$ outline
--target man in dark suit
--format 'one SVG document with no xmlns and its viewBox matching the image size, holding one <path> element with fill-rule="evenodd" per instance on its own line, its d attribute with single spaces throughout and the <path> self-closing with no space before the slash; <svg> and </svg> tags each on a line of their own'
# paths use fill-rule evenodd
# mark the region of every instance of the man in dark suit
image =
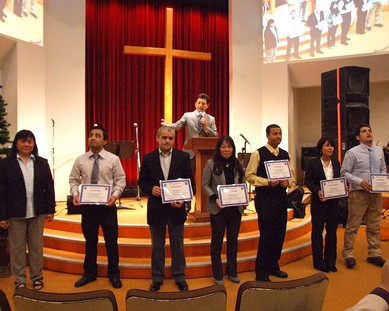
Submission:
<svg viewBox="0 0 389 311">
<path fill-rule="evenodd" d="M 169 126 L 163 126 L 158 129 L 156 139 L 160 148 L 144 156 L 140 172 L 139 183 L 141 190 L 148 195 L 147 212 L 147 222 L 150 228 L 152 243 L 152 256 L 151 260 L 152 268 L 152 283 L 150 287 L 150 291 L 158 291 L 163 283 L 164 279 L 165 255 L 166 227 L 168 228 L 172 260 L 172 275 L 180 291 L 188 291 L 188 286 L 186 280 L 185 271 L 186 265 L 183 240 L 184 236 L 184 224 L 186 220 L 186 215 L 185 204 L 190 204 L 190 202 L 179 201 L 166 204 L 162 203 L 160 183 L 161 180 L 174 180 L 180 178 L 189 178 L 193 182 L 192 172 L 188 153 L 173 148 L 175 137 L 175 129 Z"/>
<path fill-rule="evenodd" d="M 310 29 L 310 35 L 311 39 L 310 42 L 310 54 L 312 57 L 316 55 L 314 53 L 315 51 L 315 42 L 316 44 L 316 52 L 322 54 L 323 52 L 321 49 L 321 35 L 322 33 L 321 24 L 324 20 L 324 12 L 322 11 L 316 6 L 313 13 L 312 13 L 308 16 L 307 25 Z"/>
</svg>

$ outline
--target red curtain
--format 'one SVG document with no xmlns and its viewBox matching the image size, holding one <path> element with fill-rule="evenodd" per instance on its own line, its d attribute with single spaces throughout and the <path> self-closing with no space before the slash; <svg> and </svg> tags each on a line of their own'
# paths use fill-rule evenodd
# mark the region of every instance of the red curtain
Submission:
<svg viewBox="0 0 389 311">
<path fill-rule="evenodd" d="M 110 141 L 136 140 L 136 133 L 134 123 L 138 123 L 140 157 L 156 148 L 155 134 L 163 117 L 164 93 L 164 57 L 123 55 L 124 45 L 155 47 L 164 47 L 165 37 L 166 7 L 173 7 L 173 48 L 178 49 L 212 53 L 212 60 L 208 62 L 191 60 L 173 59 L 173 121 L 178 120 L 184 112 L 195 110 L 194 103 L 198 93 L 204 92 L 208 94 L 211 100 L 208 112 L 215 117 L 219 133 L 228 134 L 229 108 L 228 8 L 227 1 L 204 0 L 192 1 L 100 0 L 86 0 L 86 133 L 96 123 L 107 129 Z M 122 161 L 127 177 L 127 185 L 137 185 L 137 168 L 135 152 L 131 158 Z M 184 139 L 184 130 L 177 131 L 176 147 L 181 149 Z"/>
</svg>

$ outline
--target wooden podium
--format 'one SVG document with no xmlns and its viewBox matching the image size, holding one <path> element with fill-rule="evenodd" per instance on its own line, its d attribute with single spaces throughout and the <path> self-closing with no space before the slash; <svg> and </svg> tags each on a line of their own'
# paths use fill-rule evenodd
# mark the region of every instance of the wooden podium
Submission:
<svg viewBox="0 0 389 311">
<path fill-rule="evenodd" d="M 219 138 L 217 137 L 197 137 L 193 138 L 185 144 L 184 149 L 191 149 L 195 154 L 196 168 L 195 177 L 196 189 L 196 193 L 195 197 L 196 201 L 195 211 L 189 214 L 189 219 L 195 222 L 205 222 L 209 221 L 210 217 L 209 212 L 206 211 L 206 206 L 207 198 L 203 192 L 201 184 L 202 184 L 202 173 L 205 166 L 208 160 L 212 158 L 215 150 L 216 144 Z"/>
</svg>

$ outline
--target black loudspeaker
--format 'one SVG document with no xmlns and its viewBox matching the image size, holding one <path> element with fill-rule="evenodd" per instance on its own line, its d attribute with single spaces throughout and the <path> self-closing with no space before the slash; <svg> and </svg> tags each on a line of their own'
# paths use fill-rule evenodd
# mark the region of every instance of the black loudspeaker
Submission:
<svg viewBox="0 0 389 311">
<path fill-rule="evenodd" d="M 343 67 L 338 70 L 334 70 L 322 73 L 321 76 L 322 111 L 322 125 L 321 123 L 322 136 L 326 136 L 334 139 L 338 146 L 338 133 L 340 130 L 341 136 L 341 144 L 342 156 L 349 149 L 359 143 L 355 138 L 355 131 L 360 124 L 369 124 L 369 75 L 370 69 L 361 67 Z M 338 128 L 338 103 L 340 110 L 339 118 L 340 122 L 340 128 Z"/>
</svg>

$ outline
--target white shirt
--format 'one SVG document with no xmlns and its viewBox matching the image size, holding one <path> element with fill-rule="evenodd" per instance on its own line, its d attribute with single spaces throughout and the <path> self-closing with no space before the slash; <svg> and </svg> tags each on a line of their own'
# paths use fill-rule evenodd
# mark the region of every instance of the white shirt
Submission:
<svg viewBox="0 0 389 311">
<path fill-rule="evenodd" d="M 34 204 L 34 163 L 35 159 L 34 155 L 31 154 L 29 159 L 27 163 L 24 163 L 18 153 L 17 156 L 18 162 L 22 172 L 26 189 L 26 218 L 30 218 L 35 217 Z"/>
</svg>

